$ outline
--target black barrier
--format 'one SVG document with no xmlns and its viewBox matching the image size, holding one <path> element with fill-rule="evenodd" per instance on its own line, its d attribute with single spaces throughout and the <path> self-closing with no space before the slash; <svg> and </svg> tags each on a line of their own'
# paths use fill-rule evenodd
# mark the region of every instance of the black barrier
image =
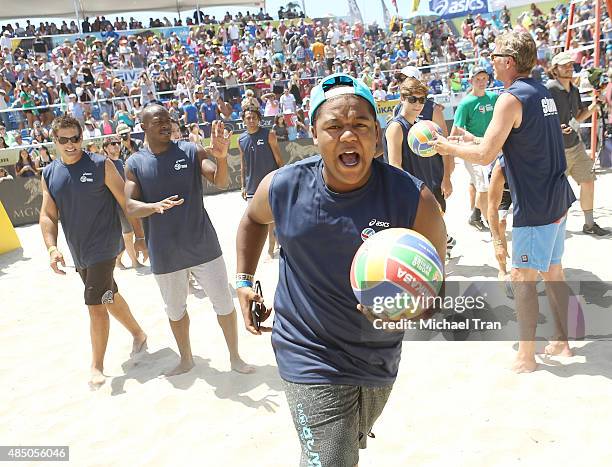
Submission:
<svg viewBox="0 0 612 467">
<path fill-rule="evenodd" d="M 281 155 L 285 164 L 290 164 L 318 153 L 317 149 L 311 139 L 304 139 L 291 142 L 280 142 Z M 229 185 L 227 189 L 219 189 L 205 181 L 204 190 L 204 194 L 217 194 L 223 192 L 237 190 L 241 189 L 240 160 L 240 154 L 238 149 L 230 149 L 227 160 L 228 161 Z"/>
<path fill-rule="evenodd" d="M 15 179 L 0 182 L 0 198 L 14 227 L 38 222 L 42 200 L 42 193 L 40 183 L 40 178 L 36 177 L 25 178 L 16 176 Z M 295 162 L 317 153 L 317 149 L 313 144 L 311 139 L 304 139 L 291 142 L 279 142 L 283 161 L 287 164 Z M 204 195 L 216 194 L 228 191 L 239 190 L 241 186 L 240 169 L 240 158 L 238 149 L 230 149 L 228 157 L 229 185 L 227 189 L 218 189 L 208 182 L 204 183 Z"/>
<path fill-rule="evenodd" d="M 7 180 L 0 182 L 0 199 L 13 225 L 18 226 L 30 224 L 38 222 L 42 200 L 42 193 L 40 177 L 16 177 L 12 180 Z"/>
</svg>

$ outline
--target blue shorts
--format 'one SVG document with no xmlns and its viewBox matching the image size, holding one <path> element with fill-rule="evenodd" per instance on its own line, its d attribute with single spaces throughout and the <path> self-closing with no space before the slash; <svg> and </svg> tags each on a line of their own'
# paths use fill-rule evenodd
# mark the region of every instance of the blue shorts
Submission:
<svg viewBox="0 0 612 467">
<path fill-rule="evenodd" d="M 550 265 L 560 264 L 564 249 L 564 245 L 567 215 L 565 215 L 555 223 L 539 226 L 514 227 L 512 230 L 512 268 L 533 269 L 544 272 L 548 272 Z"/>
</svg>

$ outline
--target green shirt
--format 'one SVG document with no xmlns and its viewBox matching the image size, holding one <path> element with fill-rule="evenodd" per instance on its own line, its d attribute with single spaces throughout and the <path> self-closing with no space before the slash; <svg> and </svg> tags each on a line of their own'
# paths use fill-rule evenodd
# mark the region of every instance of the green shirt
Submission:
<svg viewBox="0 0 612 467">
<path fill-rule="evenodd" d="M 485 95 L 480 97 L 476 96 L 471 93 L 464 97 L 459 104 L 455 112 L 454 121 L 454 125 L 470 132 L 475 136 L 479 137 L 483 137 L 492 118 L 494 106 L 498 96 L 495 92 L 485 91 Z"/>
</svg>

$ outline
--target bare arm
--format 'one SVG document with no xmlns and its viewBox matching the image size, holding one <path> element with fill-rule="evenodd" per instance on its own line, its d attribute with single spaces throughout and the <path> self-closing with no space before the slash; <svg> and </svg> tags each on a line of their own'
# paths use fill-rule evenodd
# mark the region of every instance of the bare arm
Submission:
<svg viewBox="0 0 612 467">
<path fill-rule="evenodd" d="M 225 130 L 224 122 L 218 121 L 213 121 L 211 131 L 211 145 L 206 148 L 199 146 L 197 154 L 200 164 L 202 175 L 209 181 L 219 188 L 227 188 L 229 180 L 228 172 L 227 157 L 232 133 Z M 213 157 L 218 161 L 215 163 L 208 159 L 209 155 Z"/>
<path fill-rule="evenodd" d="M 452 189 L 451 176 L 455 168 L 454 155 L 442 155 L 443 163 L 443 177 L 441 189 L 445 198 L 448 198 L 452 193 Z M 435 104 L 432 120 L 441 128 L 444 137 L 447 137 L 448 133 L 446 122 L 443 113 L 444 106 L 437 104 Z"/>
<path fill-rule="evenodd" d="M 268 225 L 275 221 L 269 201 L 269 193 L 271 181 L 276 171 L 268 174 L 259 185 L 251 202 L 246 209 L 238 228 L 236 242 L 237 264 L 237 273 L 241 273 L 254 275 L 256 270 L 260 255 L 267 237 Z M 255 294 L 251 287 L 242 287 L 237 289 L 238 296 L 246 328 L 250 333 L 258 335 L 263 331 L 270 331 L 272 328 L 261 327 L 259 332 L 255 327 L 250 314 L 250 305 L 252 301 L 263 303 L 263 298 Z M 269 309 L 265 317 L 269 316 L 271 309 Z"/>
<path fill-rule="evenodd" d="M 54 200 L 50 194 L 44 178 L 41 178 L 41 184 L 43 196 L 39 219 L 39 225 L 40 225 L 45 245 L 49 252 L 50 258 L 50 265 L 54 272 L 61 275 L 66 273 L 58 267 L 58 263 L 65 267 L 65 262 L 62 254 L 57 248 L 58 225 L 59 217 L 59 212 Z"/>
<path fill-rule="evenodd" d="M 488 192 L 488 208 L 487 217 L 493 240 L 500 240 L 501 236 L 499 230 L 499 216 L 498 209 L 502 199 L 505 180 L 499 163 L 497 163 L 492 172 Z"/>
<path fill-rule="evenodd" d="M 447 238 L 445 224 L 437 201 L 432 193 L 427 187 L 423 187 L 421 192 L 415 220 L 412 229 L 426 237 L 434 246 L 440 258 L 443 265 L 446 257 L 447 243 Z"/>
<path fill-rule="evenodd" d="M 282 159 L 281 152 L 277 137 L 275 131 L 271 130 L 269 134 L 268 140 L 276 162 L 279 168 L 283 166 L 284 164 Z"/>
<path fill-rule="evenodd" d="M 504 143 L 509 135 L 511 130 L 520 126 L 522 119 L 522 105 L 518 99 L 510 94 L 506 93 L 500 96 L 495 106 L 491 123 L 490 123 L 484 136 L 479 144 L 462 144 L 452 143 L 444 138 L 438 138 L 433 144 L 436 150 L 441 154 L 453 154 L 469 162 L 480 165 L 487 165 L 493 161 L 501 151 Z"/>
<path fill-rule="evenodd" d="M 393 122 L 388 127 L 383 137 L 386 138 L 388 158 L 389 164 L 402 170 L 402 143 L 403 135 L 401 127 L 399 123 Z"/>
<path fill-rule="evenodd" d="M 136 218 L 140 218 L 147 217 L 153 214 L 157 213 L 161 214 L 165 211 L 183 203 L 183 198 L 179 199 L 177 195 L 172 196 L 156 203 L 147 203 L 140 201 L 141 195 L 140 185 L 137 179 L 127 165 L 125 171 L 126 175 L 126 179 L 124 187 L 124 194 L 126 209 L 126 213 L 129 217 Z"/>
</svg>

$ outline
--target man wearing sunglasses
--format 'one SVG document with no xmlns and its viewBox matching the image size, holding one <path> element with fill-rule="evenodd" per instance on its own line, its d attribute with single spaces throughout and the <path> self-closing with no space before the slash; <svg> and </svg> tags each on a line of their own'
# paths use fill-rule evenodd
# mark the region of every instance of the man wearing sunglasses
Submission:
<svg viewBox="0 0 612 467">
<path fill-rule="evenodd" d="M 447 249 L 445 228 L 436 199 L 420 180 L 379 160 L 374 160 L 381 131 L 376 116 L 376 104 L 371 92 L 363 82 L 345 74 L 337 74 L 326 78 L 311 91 L 310 117 L 313 139 L 321 154 L 271 172 L 260 184 L 242 219 L 237 236 L 237 291 L 247 331 L 257 335 L 272 330 L 272 342 L 292 417 L 302 445 L 301 466 L 316 465 L 340 467 L 354 467 L 359 461 L 359 448 L 365 448 L 367 436 L 386 403 L 397 375 L 403 334 L 376 330 L 367 318 L 367 310 L 358 306 L 350 284 L 350 266 L 355 253 L 367 235 L 386 228 L 400 227 L 414 229 L 430 239 L 442 257 Z M 250 305 L 253 301 L 263 303 L 262 297 L 253 290 L 253 279 L 269 226 L 274 221 L 280 249 L 279 279 L 274 302 L 275 317 L 272 329 L 253 322 Z"/>
<path fill-rule="evenodd" d="M 241 373 L 250 373 L 254 371 L 239 356 L 236 314 L 228 285 L 226 267 L 215 229 L 204 207 L 202 177 L 219 188 L 226 188 L 228 181 L 227 154 L 232 133 L 227 131 L 222 122 L 213 122 L 211 132 L 211 146 L 204 148 L 193 143 L 172 141 L 172 122 L 169 112 L 163 105 L 149 104 L 142 112 L 142 123 L 146 144 L 126 161 L 126 192 L 128 215 L 144 219 L 146 238 L 136 243 L 137 251 L 148 251 L 153 274 L 159 287 L 168 317 L 180 354 L 180 364 L 166 372 L 167 377 L 190 371 L 194 366 L 189 333 L 190 322 L 186 304 L 189 288 L 189 276 L 192 275 L 211 301 L 228 347 L 231 369 Z"/>
<path fill-rule="evenodd" d="M 512 241 L 512 274 L 520 332 L 518 353 L 512 369 L 517 372 L 532 372 L 538 367 L 535 358 L 535 341 L 538 310 L 536 283 L 539 272 L 545 280 L 551 307 L 557 314 L 557 334 L 545 349 L 546 354 L 571 356 L 572 352 L 567 341 L 567 314 L 568 292 L 561 262 L 564 246 L 567 211 L 576 199 L 565 174 L 567 166 L 559 117 L 556 105 L 548 89 L 530 77 L 530 73 L 536 62 L 536 44 L 529 33 L 509 31 L 497 37 L 492 57 L 496 77 L 503 82 L 506 90 L 497 100 L 491 122 L 482 138 L 475 137 L 465 130 L 461 132 L 465 145 L 455 140 L 451 141 L 439 135 L 433 143 L 436 150 L 442 154 L 453 154 L 473 164 L 486 165 L 491 163 L 503 149 L 507 177 L 514 206 Z M 493 240 L 499 255 L 505 253 L 502 239 L 494 236 Z"/>
<path fill-rule="evenodd" d="M 89 311 L 91 323 L 90 327 L 93 356 L 91 370 L 90 386 L 95 390 L 104 383 L 103 364 L 109 333 L 109 313 L 117 319 L 133 336 L 132 354 L 138 353 L 146 347 L 146 335 L 131 314 L 129 306 L 118 292 L 118 288 L 113 278 L 116 257 L 123 248 L 118 210 L 125 210 L 125 199 L 123 191 L 123 181 L 112 162 L 105 157 L 82 151 L 82 129 L 78 120 L 68 116 L 56 117 L 52 124 L 53 135 L 59 157 L 43 169 L 42 181 L 43 199 L 39 221 L 44 241 L 50 256 L 50 266 L 56 274 L 66 275 L 59 265 L 66 267 L 64 258 L 57 246 L 58 224 L 61 212 L 62 228 L 76 267 L 85 285 L 84 299 Z"/>
</svg>

